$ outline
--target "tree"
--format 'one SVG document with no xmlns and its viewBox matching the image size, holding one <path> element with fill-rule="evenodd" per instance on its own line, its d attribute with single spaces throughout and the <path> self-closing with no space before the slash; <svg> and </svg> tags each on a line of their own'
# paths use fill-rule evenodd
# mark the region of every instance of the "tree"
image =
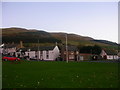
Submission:
<svg viewBox="0 0 120 90">
<path fill-rule="evenodd" d="M 99 55 L 101 53 L 102 49 L 100 46 L 96 45 L 94 45 L 92 50 L 92 54 L 96 54 Z"/>
<path fill-rule="evenodd" d="M 82 53 L 86 53 L 95 54 L 99 55 L 100 54 L 102 49 L 101 48 L 100 46 L 96 45 L 92 46 L 87 46 L 79 47 L 78 45 L 79 52 Z"/>
</svg>

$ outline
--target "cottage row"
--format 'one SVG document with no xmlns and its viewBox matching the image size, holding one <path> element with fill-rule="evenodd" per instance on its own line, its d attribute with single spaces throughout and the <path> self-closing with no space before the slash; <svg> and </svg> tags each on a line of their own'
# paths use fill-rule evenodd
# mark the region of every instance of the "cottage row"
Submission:
<svg viewBox="0 0 120 90">
<path fill-rule="evenodd" d="M 5 45 L 6 46 L 0 48 L 0 54 L 5 55 L 9 55 L 17 57 L 24 58 L 30 60 L 28 59 L 41 60 L 51 60 L 49 61 L 59 60 L 64 61 L 62 60 L 67 60 L 68 57 L 68 60 L 76 60 L 74 61 L 86 60 L 97 59 L 99 58 L 112 60 L 114 59 L 118 59 L 119 57 L 117 52 L 113 50 L 102 50 L 98 58 L 98 55 L 96 55 L 85 53 L 80 53 L 78 49 L 76 48 L 78 47 L 73 46 L 69 46 L 67 47 L 68 51 L 67 53 L 66 51 L 66 47 L 62 46 L 64 47 L 60 47 L 56 45 L 57 46 L 43 46 L 39 47 L 25 48 L 21 46 L 19 46 L 19 47 L 14 44 L 12 45 L 13 44 L 8 45 L 9 44 Z"/>
</svg>

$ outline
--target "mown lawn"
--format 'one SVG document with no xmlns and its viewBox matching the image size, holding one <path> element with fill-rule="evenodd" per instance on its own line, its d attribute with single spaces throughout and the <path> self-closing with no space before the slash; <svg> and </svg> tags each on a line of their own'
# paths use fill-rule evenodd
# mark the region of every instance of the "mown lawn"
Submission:
<svg viewBox="0 0 120 90">
<path fill-rule="evenodd" d="M 7 62 L 9 61 L 2 63 L 2 87 L 5 88 L 117 88 L 118 86 L 118 63 L 114 63 L 92 62 L 68 62 L 70 63 L 62 62 L 58 62 L 54 61 L 49 62 L 41 61 L 23 61 L 20 63 Z"/>
</svg>

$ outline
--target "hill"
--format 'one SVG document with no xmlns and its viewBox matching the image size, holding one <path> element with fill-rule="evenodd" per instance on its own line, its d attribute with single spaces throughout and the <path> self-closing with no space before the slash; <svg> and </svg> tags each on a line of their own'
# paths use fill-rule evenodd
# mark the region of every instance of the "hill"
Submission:
<svg viewBox="0 0 120 90">
<path fill-rule="evenodd" d="M 90 37 L 80 36 L 82 35 L 72 34 L 62 33 L 51 33 L 52 36 L 64 41 L 66 37 L 66 34 L 67 34 L 68 40 L 72 41 L 85 40 L 94 40 L 94 39 Z"/>
<path fill-rule="evenodd" d="M 10 42 L 20 43 L 18 42 L 22 40 L 25 43 L 32 43 L 33 45 L 37 43 L 38 45 L 38 40 L 39 38 L 39 43 L 45 45 L 42 43 L 48 43 L 46 44 L 50 45 L 56 42 L 65 44 L 66 34 L 67 34 L 68 40 L 68 44 L 73 45 L 77 45 L 86 46 L 84 45 L 88 46 L 88 45 L 92 46 L 96 44 L 97 45 L 104 47 L 108 47 L 113 48 L 113 47 L 117 48 L 117 43 L 112 42 L 105 40 L 97 40 L 90 37 L 83 36 L 74 34 L 69 33 L 71 34 L 61 32 L 62 33 L 52 33 L 40 30 L 30 29 L 30 30 L 22 28 L 3 28 L 2 31 L 2 42 L 5 43 L 12 43 Z"/>
<path fill-rule="evenodd" d="M 94 40 L 92 41 L 103 43 L 111 45 L 119 45 L 117 43 L 105 40 Z"/>
<path fill-rule="evenodd" d="M 4 28 L 6 29 L 2 29 L 2 39 L 3 43 L 8 43 L 12 42 L 19 43 L 19 41 L 22 41 L 26 43 L 38 43 L 38 40 L 39 38 L 39 42 L 42 43 L 49 42 L 47 43 L 61 42 L 61 40 L 59 40 L 51 36 L 51 34 L 47 32 L 39 30 L 30 30 L 19 28 Z"/>
<path fill-rule="evenodd" d="M 116 46 L 117 44 L 117 43 L 105 40 L 97 40 L 90 37 L 83 36 L 74 34 L 63 33 L 51 33 L 52 36 L 58 39 L 60 39 L 64 44 L 66 39 L 66 34 L 67 34 L 68 40 L 68 44 L 80 45 L 79 44 L 82 46 L 84 45 L 89 46 L 89 45 L 92 46 L 96 44 L 102 46 Z"/>
</svg>

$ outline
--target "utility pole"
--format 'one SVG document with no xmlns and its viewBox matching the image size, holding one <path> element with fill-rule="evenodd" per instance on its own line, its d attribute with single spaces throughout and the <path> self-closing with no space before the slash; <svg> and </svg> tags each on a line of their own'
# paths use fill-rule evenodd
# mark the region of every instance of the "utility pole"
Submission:
<svg viewBox="0 0 120 90">
<path fill-rule="evenodd" d="M 56 41 L 55 45 L 57 46 L 58 45 Z"/>
<path fill-rule="evenodd" d="M 38 52 L 37 59 L 39 62 L 39 38 L 38 41 Z"/>
<path fill-rule="evenodd" d="M 66 35 L 66 61 L 68 64 L 68 51 L 67 40 L 67 33 Z"/>
</svg>

